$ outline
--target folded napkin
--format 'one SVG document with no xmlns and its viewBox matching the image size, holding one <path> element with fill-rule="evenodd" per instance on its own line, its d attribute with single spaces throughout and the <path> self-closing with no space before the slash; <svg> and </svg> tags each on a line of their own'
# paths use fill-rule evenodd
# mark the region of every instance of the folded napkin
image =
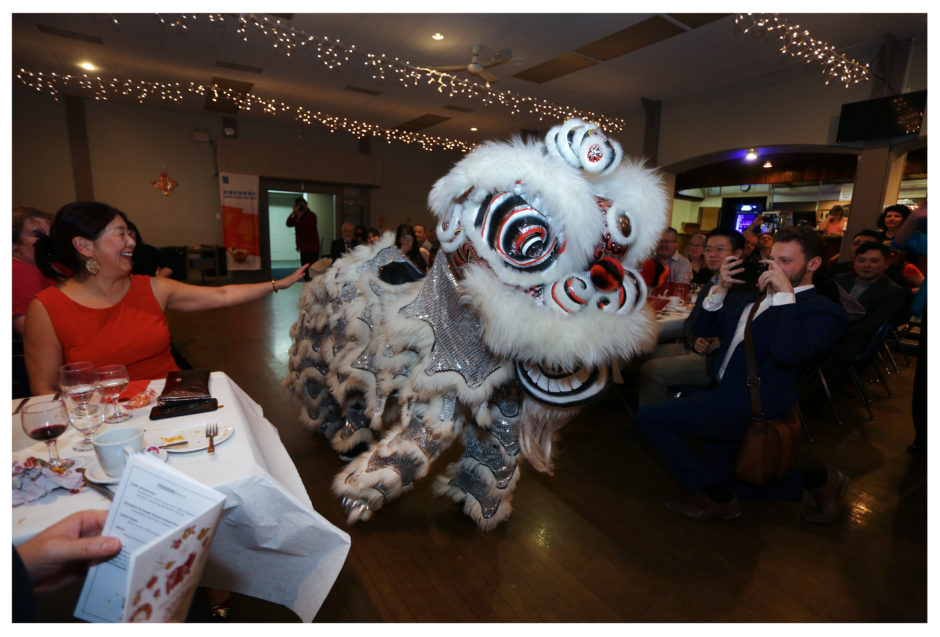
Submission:
<svg viewBox="0 0 940 637">
<path fill-rule="evenodd" d="M 12 470 L 12 507 L 41 498 L 49 492 L 56 488 L 64 488 L 74 493 L 78 491 L 83 484 L 83 475 L 73 470 L 79 465 L 72 467 L 61 472 L 53 470 L 46 461 L 31 457 L 21 462 L 14 459 Z"/>
</svg>

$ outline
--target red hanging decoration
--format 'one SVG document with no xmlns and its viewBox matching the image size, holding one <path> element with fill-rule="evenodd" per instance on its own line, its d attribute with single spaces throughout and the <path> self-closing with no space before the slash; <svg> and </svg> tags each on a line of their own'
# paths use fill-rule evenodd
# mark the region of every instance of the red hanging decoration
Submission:
<svg viewBox="0 0 940 637">
<path fill-rule="evenodd" d="M 156 188 L 161 191 L 164 196 L 167 196 L 180 184 L 169 177 L 164 169 L 157 180 L 152 181 L 152 185 Z"/>
</svg>

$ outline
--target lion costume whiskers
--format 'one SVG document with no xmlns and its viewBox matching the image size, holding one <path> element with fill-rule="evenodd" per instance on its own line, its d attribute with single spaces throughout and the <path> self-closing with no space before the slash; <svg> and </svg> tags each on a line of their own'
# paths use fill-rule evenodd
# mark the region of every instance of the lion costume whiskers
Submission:
<svg viewBox="0 0 940 637">
<path fill-rule="evenodd" d="M 436 218 L 441 250 L 423 279 L 386 236 L 375 246 L 359 246 L 309 283 L 303 293 L 298 320 L 291 328 L 290 373 L 284 384 L 302 404 L 300 419 L 344 454 L 367 445 L 335 478 L 332 486 L 351 522 L 365 520 L 428 473 L 431 463 L 460 435 L 466 452 L 434 480 L 433 492 L 451 497 L 482 529 L 489 530 L 510 516 L 512 494 L 520 475 L 519 460 L 524 458 L 537 470 L 550 473 L 553 436 L 583 404 L 607 388 L 611 368 L 655 345 L 657 329 L 653 312 L 646 305 L 646 288 L 636 268 L 652 252 L 665 225 L 667 200 L 660 178 L 642 164 L 623 160 L 620 146 L 591 124 L 573 119 L 551 130 L 543 142 L 489 142 L 469 153 L 433 186 L 427 201 Z"/>
</svg>

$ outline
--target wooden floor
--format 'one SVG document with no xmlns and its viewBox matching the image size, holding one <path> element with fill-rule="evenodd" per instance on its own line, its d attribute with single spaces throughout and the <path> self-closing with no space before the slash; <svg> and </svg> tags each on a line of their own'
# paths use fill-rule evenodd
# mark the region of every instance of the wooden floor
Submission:
<svg viewBox="0 0 940 637">
<path fill-rule="evenodd" d="M 680 493 L 678 484 L 647 446 L 631 440 L 629 418 L 613 394 L 588 407 L 561 433 L 554 476 L 541 475 L 524 464 L 512 519 L 491 533 L 482 533 L 452 502 L 432 496 L 427 478 L 368 522 L 346 528 L 353 539 L 349 557 L 315 621 L 326 622 L 925 622 L 927 617 L 927 458 L 904 452 L 911 440 L 910 389 L 914 372 L 899 359 L 900 374 L 887 377 L 894 397 L 889 400 L 880 387 L 871 387 L 876 418 L 870 422 L 857 399 L 838 398 L 845 425 L 836 426 L 824 401 L 807 405 L 806 413 L 817 441 L 807 450 L 808 459 L 840 468 L 852 478 L 844 518 L 829 527 L 800 521 L 800 506 L 792 503 L 746 503 L 743 517 L 724 523 L 695 523 L 666 512 L 663 501 Z M 280 382 L 287 372 L 288 329 L 295 319 L 300 286 L 233 309 L 169 316 L 174 342 L 195 367 L 225 371 L 263 407 L 266 416 L 278 429 L 317 510 L 333 523 L 345 528 L 340 506 L 329 490 L 330 479 L 343 465 L 325 441 L 303 429 Z M 288 609 L 235 595 L 232 621 L 259 622 L 298 621 Z M 440 470 L 462 451 L 453 448 L 431 468 Z"/>
</svg>

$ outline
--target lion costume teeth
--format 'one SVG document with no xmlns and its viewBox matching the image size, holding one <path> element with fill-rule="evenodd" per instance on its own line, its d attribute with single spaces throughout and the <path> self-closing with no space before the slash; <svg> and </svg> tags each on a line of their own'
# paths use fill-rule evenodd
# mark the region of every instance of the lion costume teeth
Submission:
<svg viewBox="0 0 940 637">
<path fill-rule="evenodd" d="M 375 511 L 408 490 L 429 472 L 431 463 L 459 436 L 467 451 L 434 480 L 433 492 L 453 498 L 481 528 L 488 530 L 508 518 L 522 458 L 539 471 L 550 472 L 553 437 L 583 403 L 599 395 L 608 383 L 610 368 L 653 347 L 658 332 L 637 267 L 652 252 L 666 222 L 667 199 L 660 177 L 640 163 L 623 160 L 621 147 L 592 124 L 571 120 L 550 130 L 544 142 L 488 142 L 470 153 L 433 186 L 427 201 L 437 220 L 441 249 L 424 279 L 398 285 L 385 273 L 388 266 L 411 267 L 387 233 L 377 245 L 358 247 L 308 284 L 300 301 L 298 321 L 292 326 L 289 371 L 285 385 L 301 404 L 300 421 L 328 438 L 338 452 L 356 455 L 335 478 L 332 486 L 351 522 L 370 519 Z"/>
</svg>

